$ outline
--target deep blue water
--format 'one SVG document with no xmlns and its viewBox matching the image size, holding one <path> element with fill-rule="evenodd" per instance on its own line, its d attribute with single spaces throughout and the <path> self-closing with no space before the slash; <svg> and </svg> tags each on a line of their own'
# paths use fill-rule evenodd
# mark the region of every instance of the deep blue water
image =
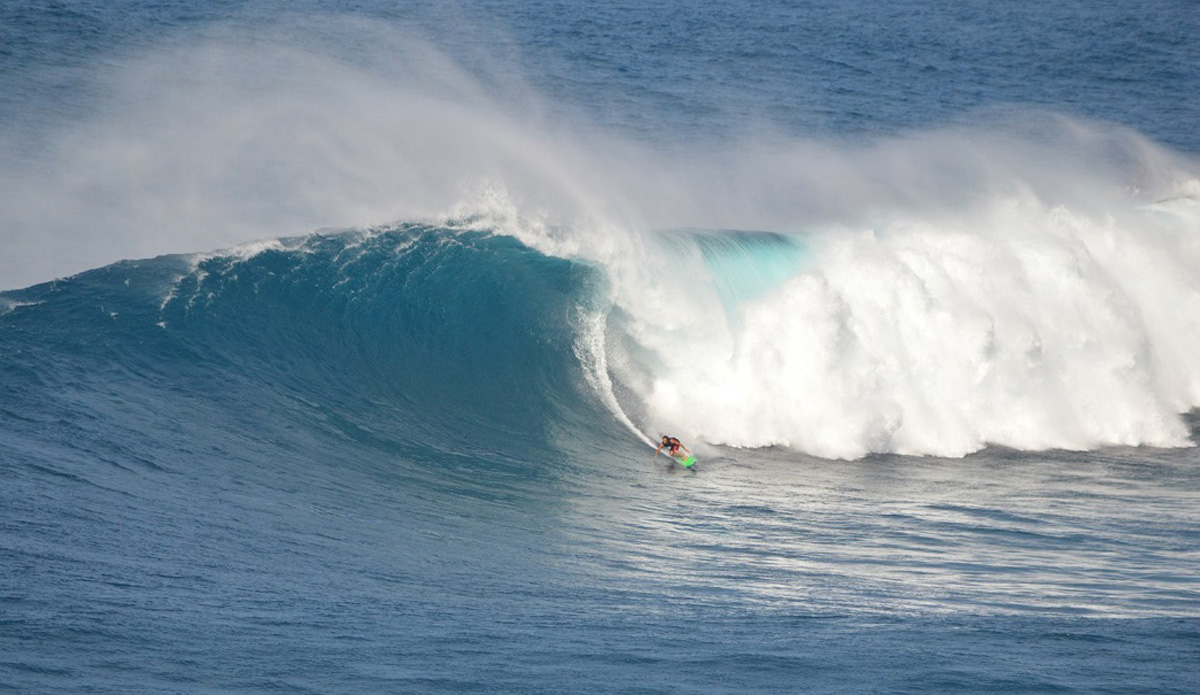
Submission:
<svg viewBox="0 0 1200 695">
<path fill-rule="evenodd" d="M 1195 3 L 776 3 L 183 3 L 5 3 L 0 12 L 0 287 L 0 388 L 0 690 L 15 692 L 1195 693 L 1200 682 L 1200 360 L 1200 43 Z M 664 431 L 679 435 L 701 460 L 694 473 L 671 467 L 646 445 Z"/>
</svg>

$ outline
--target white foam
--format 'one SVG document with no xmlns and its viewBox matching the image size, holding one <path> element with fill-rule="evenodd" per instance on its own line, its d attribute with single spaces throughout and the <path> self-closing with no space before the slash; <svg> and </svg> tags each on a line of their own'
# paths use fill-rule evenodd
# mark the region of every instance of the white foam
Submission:
<svg viewBox="0 0 1200 695">
<path fill-rule="evenodd" d="M 1087 448 L 1108 444 L 1178 446 L 1189 444 L 1179 413 L 1200 405 L 1200 365 L 1193 352 L 1200 338 L 1200 216 L 1177 205 L 1171 220 L 1128 207 L 1118 215 L 1092 215 L 1021 195 L 933 220 L 908 212 L 875 229 L 831 231 L 813 242 L 815 256 L 807 270 L 778 289 L 744 305 L 738 323 L 722 322 L 718 307 L 697 286 L 691 297 L 664 298 L 654 287 L 621 293 L 636 342 L 658 358 L 650 374 L 627 377 L 644 402 L 651 423 L 712 442 L 745 447 L 781 445 L 828 457 L 859 457 L 872 452 L 961 455 L 993 443 L 1024 449 Z M 691 276 L 698 286 L 708 282 L 698 268 Z"/>
</svg>

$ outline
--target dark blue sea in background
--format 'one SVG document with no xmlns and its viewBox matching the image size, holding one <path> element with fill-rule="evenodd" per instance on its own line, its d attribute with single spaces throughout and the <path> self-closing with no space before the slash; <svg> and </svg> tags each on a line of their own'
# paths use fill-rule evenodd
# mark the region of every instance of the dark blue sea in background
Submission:
<svg viewBox="0 0 1200 695">
<path fill-rule="evenodd" d="M 1200 7 L 1194 2 L 458 2 L 4 2 L 0 7 L 0 532 L 0 693 L 1200 693 Z M 695 472 L 673 468 L 647 445 L 665 431 L 681 437 L 700 459 Z"/>
</svg>

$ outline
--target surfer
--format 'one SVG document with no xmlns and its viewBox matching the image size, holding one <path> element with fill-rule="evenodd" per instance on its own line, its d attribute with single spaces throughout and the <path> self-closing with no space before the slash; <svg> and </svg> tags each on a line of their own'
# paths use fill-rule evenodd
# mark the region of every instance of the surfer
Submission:
<svg viewBox="0 0 1200 695">
<path fill-rule="evenodd" d="M 662 435 L 661 443 L 656 450 L 653 458 L 656 458 L 659 453 L 664 447 L 668 447 L 668 454 L 673 457 L 678 456 L 680 451 L 690 454 L 690 450 L 683 446 L 681 442 L 676 438 L 666 435 Z"/>
</svg>

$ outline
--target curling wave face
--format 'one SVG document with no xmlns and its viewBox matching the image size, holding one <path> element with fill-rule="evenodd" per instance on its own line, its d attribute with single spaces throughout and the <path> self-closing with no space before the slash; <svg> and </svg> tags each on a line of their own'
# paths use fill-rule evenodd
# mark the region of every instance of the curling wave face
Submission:
<svg viewBox="0 0 1200 695">
<path fill-rule="evenodd" d="M 583 420 L 594 433 L 611 420 L 583 387 L 575 355 L 574 329 L 581 292 L 592 284 L 589 268 L 537 253 L 508 237 L 428 225 L 403 225 L 366 232 L 323 233 L 200 256 L 173 256 L 123 263 L 7 294 L 0 335 L 12 377 L 0 383 L 6 405 L 12 412 L 49 413 L 24 423 L 30 441 L 56 441 L 65 446 L 104 446 L 114 422 L 138 430 L 129 436 L 159 437 L 163 432 L 188 432 L 190 436 L 166 437 L 150 447 L 168 468 L 195 454 L 171 449 L 174 441 L 232 442 L 232 450 L 276 449 L 271 458 L 294 455 L 341 460 L 410 461 L 429 485 L 472 488 L 471 471 L 511 469 L 522 479 L 550 473 L 529 461 L 552 459 L 556 434 Z M 56 422 L 72 422 L 73 435 L 51 434 Z"/>
</svg>

